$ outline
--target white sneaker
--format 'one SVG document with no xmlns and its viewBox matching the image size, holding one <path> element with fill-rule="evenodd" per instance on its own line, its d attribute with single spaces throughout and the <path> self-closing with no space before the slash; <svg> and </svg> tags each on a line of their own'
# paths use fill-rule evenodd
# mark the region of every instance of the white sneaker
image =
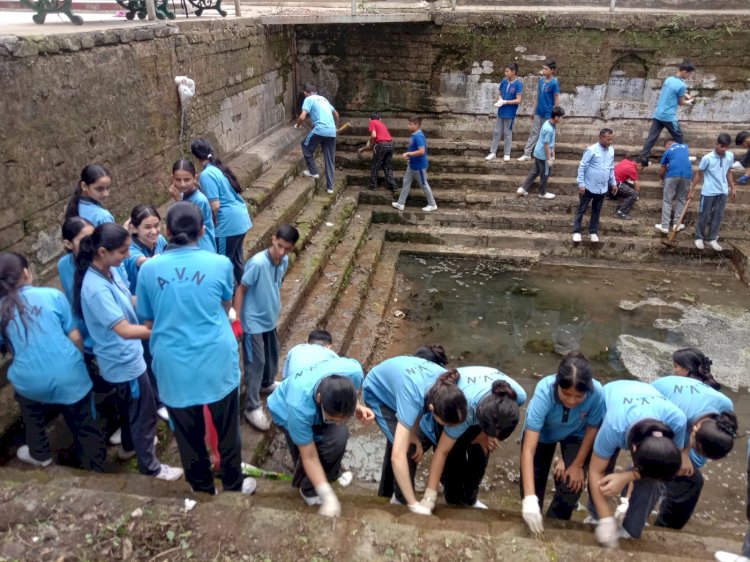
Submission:
<svg viewBox="0 0 750 562">
<path fill-rule="evenodd" d="M 718 244 L 717 240 L 712 240 L 708 242 L 708 243 L 711 248 L 716 251 L 719 252 L 723 250 L 722 246 Z"/>
<path fill-rule="evenodd" d="M 481 502 L 478 498 L 472 506 L 472 508 L 486 510 L 488 509 L 488 506 L 482 502 Z"/>
<path fill-rule="evenodd" d="M 173 467 L 163 464 L 160 467 L 160 471 L 154 477 L 161 480 L 170 481 L 175 481 L 182 477 L 184 473 L 183 468 Z"/>
<path fill-rule="evenodd" d="M 334 192 L 334 190 L 332 189 L 326 189 L 326 193 L 329 194 L 333 194 Z"/>
<path fill-rule="evenodd" d="M 320 178 L 320 174 L 313 174 L 308 170 L 304 170 L 302 173 L 304 176 L 309 177 L 316 180 Z"/>
<path fill-rule="evenodd" d="M 736 161 L 732 164 L 732 165 L 731 169 L 734 170 L 740 171 L 744 171 L 744 168 L 740 162 Z"/>
<path fill-rule="evenodd" d="M 544 194 L 538 194 L 538 198 L 550 200 L 555 198 L 555 194 L 548 192 Z"/>
<path fill-rule="evenodd" d="M 242 494 L 251 495 L 254 493 L 257 487 L 257 482 L 255 478 L 250 477 L 246 477 L 243 481 L 241 490 Z"/>
<path fill-rule="evenodd" d="M 719 562 L 750 562 L 750 558 L 744 556 L 731 553 L 724 551 L 717 551 L 714 555 L 714 559 Z"/>
<path fill-rule="evenodd" d="M 30 451 L 28 445 L 23 445 L 17 450 L 16 454 L 17 458 L 22 461 L 31 465 L 43 468 L 49 466 L 52 462 L 52 458 L 47 459 L 43 461 L 36 460 L 30 455 Z"/>
<path fill-rule="evenodd" d="M 351 471 L 347 470 L 337 479 L 337 483 L 342 487 L 348 487 L 352 483 L 353 479 L 353 475 Z"/>
<path fill-rule="evenodd" d="M 271 426 L 270 421 L 264 413 L 261 407 L 251 411 L 245 411 L 244 416 L 247 422 L 256 429 L 260 431 L 268 431 Z"/>
<path fill-rule="evenodd" d="M 572 240 L 573 238 L 573 242 L 580 242 L 582 241 L 582 237 L 580 233 L 573 233 Z"/>
<path fill-rule="evenodd" d="M 517 161 L 521 162 L 528 161 L 531 159 L 530 156 L 524 155 L 520 156 L 522 157 L 517 158 Z"/>
<path fill-rule="evenodd" d="M 122 443 L 121 430 L 119 427 L 110 437 L 108 442 L 112 445 L 119 445 Z"/>
<path fill-rule="evenodd" d="M 596 243 L 600 242 L 599 241 L 599 238 L 597 234 L 590 234 L 589 237 L 590 241 Z"/>
<path fill-rule="evenodd" d="M 128 451 L 126 450 L 121 446 L 118 450 L 117 455 L 118 459 L 123 461 L 128 460 L 134 457 L 136 454 L 135 450 Z"/>
<path fill-rule="evenodd" d="M 265 387 L 261 386 L 260 390 L 260 394 L 271 394 L 280 384 L 278 381 L 274 380 L 271 384 Z"/>
<path fill-rule="evenodd" d="M 661 224 L 656 224 L 654 228 L 663 234 L 668 235 L 670 231 L 669 230 L 668 228 L 664 228 Z"/>
<path fill-rule="evenodd" d="M 689 161 L 691 162 L 695 162 L 697 158 L 698 157 L 693 156 L 689 156 Z"/>
<path fill-rule="evenodd" d="M 699 249 L 699 250 L 703 250 L 704 248 L 704 243 L 702 239 L 695 239 L 694 241 L 695 247 Z"/>
<path fill-rule="evenodd" d="M 437 205 L 436 204 L 434 205 L 428 205 L 422 208 L 422 211 L 425 212 L 430 212 L 434 211 L 438 209 Z"/>
<path fill-rule="evenodd" d="M 490 161 L 496 158 L 496 154 L 494 153 L 489 153 L 485 158 L 486 161 Z"/>
<path fill-rule="evenodd" d="M 592 525 L 597 525 L 598 523 L 598 519 L 591 515 L 587 515 L 582 522 L 583 524 Z"/>
<path fill-rule="evenodd" d="M 503 161 L 506 162 L 510 161 L 511 157 L 508 155 L 504 155 L 503 157 Z"/>
<path fill-rule="evenodd" d="M 157 409 L 157 413 L 158 417 L 164 421 L 169 421 L 169 415 L 166 407 L 163 406 Z"/>
<path fill-rule="evenodd" d="M 633 538 L 630 534 L 626 529 L 621 527 L 618 532 L 618 538 L 623 539 L 631 539 Z"/>
<path fill-rule="evenodd" d="M 517 194 L 524 197 L 528 195 L 528 193 L 523 187 L 519 187 L 516 191 Z"/>
<path fill-rule="evenodd" d="M 404 209 L 404 205 L 402 205 L 397 202 L 392 202 L 392 207 L 398 209 L 399 211 L 403 211 Z"/>
<path fill-rule="evenodd" d="M 686 225 L 684 223 L 680 223 L 677 229 L 678 232 L 684 230 Z"/>
<path fill-rule="evenodd" d="M 396 498 L 395 494 L 394 493 L 391 497 L 390 502 L 388 502 L 392 505 L 404 505 L 403 503 Z"/>
<path fill-rule="evenodd" d="M 303 493 L 301 488 L 299 488 L 300 494 L 303 499 L 308 506 L 321 505 L 322 501 L 318 495 L 311 496 L 307 496 Z"/>
</svg>

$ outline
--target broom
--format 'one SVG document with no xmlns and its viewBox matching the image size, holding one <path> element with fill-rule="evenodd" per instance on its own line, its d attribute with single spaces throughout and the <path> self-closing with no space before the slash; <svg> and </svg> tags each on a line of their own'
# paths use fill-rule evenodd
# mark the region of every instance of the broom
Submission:
<svg viewBox="0 0 750 562">
<path fill-rule="evenodd" d="M 661 243 L 670 247 L 676 247 L 677 245 L 676 237 L 679 226 L 682 222 L 693 200 L 694 190 L 691 188 L 689 192 L 683 209 L 677 221 L 673 225 L 667 237 L 661 239 Z"/>
</svg>

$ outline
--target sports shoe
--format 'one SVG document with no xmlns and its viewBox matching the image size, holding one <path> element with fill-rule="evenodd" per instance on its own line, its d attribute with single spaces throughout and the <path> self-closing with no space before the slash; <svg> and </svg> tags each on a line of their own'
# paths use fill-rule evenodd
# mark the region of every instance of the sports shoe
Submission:
<svg viewBox="0 0 750 562">
<path fill-rule="evenodd" d="M 438 209 L 437 205 L 436 204 L 434 205 L 428 205 L 422 208 L 422 211 L 425 212 L 430 212 L 434 211 Z"/>
<path fill-rule="evenodd" d="M 109 443 L 112 445 L 120 445 L 122 441 L 121 433 L 121 429 L 119 427 L 109 438 Z"/>
<path fill-rule="evenodd" d="M 320 174 L 313 174 L 308 170 L 304 170 L 302 173 L 304 176 L 309 177 L 316 180 L 320 178 Z"/>
<path fill-rule="evenodd" d="M 351 471 L 347 470 L 341 474 L 341 476 L 337 479 L 337 483 L 342 487 L 348 487 L 352 483 L 353 479 L 353 475 Z"/>
<path fill-rule="evenodd" d="M 329 194 L 333 194 L 334 192 L 334 190 L 332 189 L 326 189 L 326 193 Z"/>
<path fill-rule="evenodd" d="M 169 415 L 168 411 L 166 407 L 163 406 L 157 409 L 157 413 L 158 417 L 164 421 L 169 421 Z"/>
<path fill-rule="evenodd" d="M 522 157 L 517 158 L 517 161 L 521 162 L 528 161 L 531 159 L 530 156 L 524 155 L 520 156 Z"/>
<path fill-rule="evenodd" d="M 671 231 L 667 228 L 665 228 L 660 224 L 656 224 L 654 228 L 663 234 L 668 235 L 670 232 Z"/>
<path fill-rule="evenodd" d="M 257 487 L 257 482 L 255 478 L 251 477 L 245 477 L 242 484 L 241 490 L 242 494 L 251 495 L 254 493 Z"/>
<path fill-rule="evenodd" d="M 485 510 L 488 509 L 488 506 L 479 500 L 477 499 L 473 505 L 471 506 L 476 509 L 481 509 Z"/>
<path fill-rule="evenodd" d="M 503 161 L 506 162 L 510 161 L 511 158 L 510 155 L 504 155 L 503 157 Z"/>
<path fill-rule="evenodd" d="M 162 480 L 169 481 L 175 481 L 182 477 L 184 473 L 183 469 L 178 467 L 172 467 L 168 465 L 161 464 L 159 473 L 155 474 L 155 478 Z"/>
<path fill-rule="evenodd" d="M 23 445 L 19 447 L 16 453 L 17 458 L 21 461 L 35 466 L 44 468 L 52 464 L 52 458 L 47 459 L 43 461 L 36 460 L 30 455 L 30 451 L 28 445 Z"/>
<path fill-rule="evenodd" d="M 260 394 L 271 394 L 280 384 L 278 381 L 274 380 L 270 385 L 264 387 L 262 385 L 260 389 Z"/>
<path fill-rule="evenodd" d="M 750 558 L 744 556 L 731 553 L 724 551 L 717 551 L 714 555 L 714 559 L 719 562 L 750 562 Z"/>
<path fill-rule="evenodd" d="M 723 250 L 722 246 L 718 244 L 717 240 L 712 240 L 708 242 L 708 243 L 711 248 L 716 251 L 719 252 Z"/>
<path fill-rule="evenodd" d="M 136 454 L 135 450 L 128 451 L 126 450 L 121 446 L 118 450 L 117 455 L 118 459 L 123 461 L 128 460 L 134 457 Z"/>
<path fill-rule="evenodd" d="M 685 225 L 684 223 L 680 223 L 677 229 L 678 232 L 683 230 L 685 229 Z"/>
<path fill-rule="evenodd" d="M 580 233 L 573 233 L 572 240 L 573 238 L 573 242 L 580 242 L 582 241 L 582 237 Z"/>
<path fill-rule="evenodd" d="M 742 171 L 745 169 L 739 161 L 735 161 L 732 165 L 731 169 L 733 170 Z"/>
<path fill-rule="evenodd" d="M 392 207 L 398 209 L 399 211 L 403 211 L 404 209 L 404 205 L 399 204 L 398 202 L 392 202 Z"/>
<path fill-rule="evenodd" d="M 691 162 L 695 162 L 697 159 L 697 157 L 693 156 L 689 156 L 689 161 Z"/>
<path fill-rule="evenodd" d="M 496 158 L 496 154 L 494 153 L 489 153 L 485 158 L 486 161 L 490 161 Z"/>
<path fill-rule="evenodd" d="M 519 187 L 516 191 L 517 194 L 524 197 L 528 195 L 528 193 L 523 187 Z"/>
<path fill-rule="evenodd" d="M 695 239 L 694 241 L 695 247 L 699 249 L 699 250 L 703 250 L 704 248 L 704 243 L 702 239 Z"/>
<path fill-rule="evenodd" d="M 306 496 L 300 487 L 300 494 L 303 499 L 308 506 L 321 505 L 322 501 L 317 494 L 312 496 Z"/>
<path fill-rule="evenodd" d="M 404 505 L 401 501 L 397 499 L 397 498 L 394 493 L 391 497 L 390 502 L 388 502 L 392 505 Z"/>
<path fill-rule="evenodd" d="M 630 534 L 626 529 L 621 527 L 618 532 L 618 538 L 623 539 L 631 539 L 633 538 Z"/>
<path fill-rule="evenodd" d="M 621 211 L 616 211 L 618 212 L 615 212 L 614 217 L 620 220 L 631 220 L 631 218 L 629 215 L 619 212 Z"/>
<path fill-rule="evenodd" d="M 256 429 L 260 431 L 266 431 L 270 429 L 271 425 L 269 420 L 260 407 L 251 411 L 245 411 L 244 416 L 246 421 L 252 426 Z"/>
<path fill-rule="evenodd" d="M 555 194 L 548 192 L 547 192 L 543 194 L 538 194 L 538 198 L 543 199 L 550 200 L 555 198 Z"/>
<path fill-rule="evenodd" d="M 597 234 L 593 233 L 595 234 L 589 234 L 589 238 L 591 242 L 597 243 L 599 242 L 599 238 Z"/>
</svg>

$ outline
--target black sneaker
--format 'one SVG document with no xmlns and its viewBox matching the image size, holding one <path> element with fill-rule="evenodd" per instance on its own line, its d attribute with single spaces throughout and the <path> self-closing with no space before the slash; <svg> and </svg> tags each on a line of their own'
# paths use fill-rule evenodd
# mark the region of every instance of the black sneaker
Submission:
<svg viewBox="0 0 750 562">
<path fill-rule="evenodd" d="M 621 213 L 620 211 L 617 211 L 614 215 L 615 218 L 622 220 L 631 220 L 631 216 L 630 218 L 629 215 Z"/>
</svg>

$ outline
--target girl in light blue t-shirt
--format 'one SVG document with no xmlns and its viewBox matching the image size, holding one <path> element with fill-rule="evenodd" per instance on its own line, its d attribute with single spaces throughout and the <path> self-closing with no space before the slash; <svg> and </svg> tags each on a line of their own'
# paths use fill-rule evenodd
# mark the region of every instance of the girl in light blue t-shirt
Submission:
<svg viewBox="0 0 750 562">
<path fill-rule="evenodd" d="M 28 261 L 22 255 L 4 251 L 0 255 L 0 349 L 13 355 L 7 379 L 13 385 L 26 435 L 26 444 L 18 449 L 17 456 L 20 460 L 36 466 L 46 467 L 53 461 L 46 430 L 46 413 L 51 405 L 59 406 L 76 442 L 79 457 L 84 468 L 102 472 L 106 454 L 104 438 L 95 420 L 92 386 L 83 358 L 83 341 L 67 300 L 59 290 L 43 287 L 33 287 Z"/>
<path fill-rule="evenodd" d="M 197 205 L 201 213 L 205 233 L 198 239 L 198 246 L 202 249 L 215 253 L 217 252 L 215 236 L 215 228 L 211 206 L 206 196 L 198 187 L 198 177 L 193 163 L 185 158 L 174 162 L 172 169 L 172 182 L 169 191 L 175 201 L 188 201 Z"/>
<path fill-rule="evenodd" d="M 81 172 L 79 181 L 66 207 L 65 219 L 78 216 L 87 220 L 95 226 L 108 222 L 115 222 L 111 213 L 103 205 L 109 197 L 112 180 L 110 172 L 102 166 L 97 164 L 88 164 Z"/>
</svg>

